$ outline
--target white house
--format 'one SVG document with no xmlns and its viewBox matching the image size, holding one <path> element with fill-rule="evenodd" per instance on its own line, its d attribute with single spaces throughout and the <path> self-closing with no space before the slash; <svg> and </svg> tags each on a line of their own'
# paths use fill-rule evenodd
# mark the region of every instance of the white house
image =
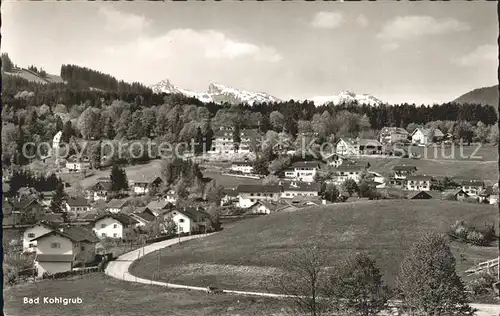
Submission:
<svg viewBox="0 0 500 316">
<path fill-rule="evenodd" d="M 286 208 L 291 205 L 290 204 L 283 202 L 277 201 L 279 202 L 273 201 L 258 201 L 253 204 L 253 205 L 249 207 L 247 212 L 245 213 L 248 214 L 263 214 L 261 215 L 267 214 L 265 215 L 270 214 L 281 210 Z"/>
<path fill-rule="evenodd" d="M 375 185 L 376 188 L 385 188 L 386 186 L 386 180 L 384 176 L 379 173 L 372 171 L 367 171 L 368 175 L 371 179 Z"/>
<path fill-rule="evenodd" d="M 111 190 L 111 182 L 109 181 L 99 181 L 90 188 L 91 189 L 87 191 L 87 199 L 90 199 L 94 201 L 100 201 L 98 200 L 106 201 L 109 199 L 108 194 Z"/>
<path fill-rule="evenodd" d="M 174 190 L 171 190 L 165 195 L 165 199 L 167 202 L 172 204 L 175 205 L 177 200 L 177 195 Z"/>
<path fill-rule="evenodd" d="M 109 214 L 104 214 L 96 218 L 94 222 L 93 230 L 99 238 L 115 238 L 126 239 L 129 233 L 133 228 L 137 226 L 138 222 L 133 218 L 124 214 L 107 213 Z"/>
<path fill-rule="evenodd" d="M 120 213 L 128 203 L 129 202 L 125 199 L 111 199 L 106 206 L 106 211 L 113 213 Z"/>
<path fill-rule="evenodd" d="M 241 139 L 238 149 L 238 153 L 249 153 L 253 151 L 253 150 L 252 146 L 256 146 L 260 142 L 260 138 L 262 137 L 258 129 L 242 129 L 240 135 L 240 141 Z M 252 145 L 252 141 L 254 144 Z"/>
<path fill-rule="evenodd" d="M 244 174 L 251 174 L 253 171 L 253 163 L 249 161 L 234 161 L 233 163 L 232 161 L 231 168 L 229 168 L 233 171 L 240 172 Z"/>
<path fill-rule="evenodd" d="M 465 180 L 467 181 L 462 181 L 461 186 L 462 190 L 466 192 L 470 197 L 478 197 L 479 194 L 485 190 L 485 183 L 481 181 L 473 180 Z"/>
<path fill-rule="evenodd" d="M 314 161 L 303 161 L 297 162 L 292 164 L 290 168 L 285 169 L 284 172 L 285 178 L 305 182 L 314 182 L 314 178 L 319 169 L 319 163 Z"/>
<path fill-rule="evenodd" d="M 431 181 L 432 183 L 432 178 L 431 176 L 419 175 L 414 175 L 410 176 L 407 176 L 406 181 L 406 188 L 407 190 L 416 191 L 430 191 Z"/>
<path fill-rule="evenodd" d="M 238 201 L 239 207 L 243 208 L 247 208 L 254 204 L 255 202 L 265 200 L 270 200 L 277 201 L 281 198 L 282 187 L 278 185 L 240 185 L 237 187 L 238 197 Z"/>
<path fill-rule="evenodd" d="M 46 272 L 50 274 L 72 270 L 74 266 L 86 264 L 95 260 L 95 247 L 98 240 L 90 231 L 82 227 L 71 226 L 73 227 L 62 227 L 35 238 L 31 242 L 36 241 L 37 245 L 35 261 L 35 266 L 38 272 L 38 276 L 42 276 Z"/>
<path fill-rule="evenodd" d="M 223 192 L 223 196 L 221 200 L 221 206 L 227 205 L 230 204 L 236 204 L 238 201 L 238 193 L 237 188 L 224 188 Z"/>
<path fill-rule="evenodd" d="M 87 199 L 86 199 L 82 197 L 71 197 L 67 199 L 66 204 L 66 209 L 69 213 L 70 212 L 80 213 L 89 211 L 91 208 L 91 206 Z"/>
<path fill-rule="evenodd" d="M 285 199 L 292 199 L 297 196 L 318 196 L 321 188 L 319 183 L 310 183 L 291 181 L 293 182 L 284 182 L 281 184 L 283 187 L 283 192 L 280 196 Z"/>
<path fill-rule="evenodd" d="M 175 223 L 177 227 L 177 233 L 185 233 L 204 232 L 207 226 L 207 222 L 209 218 L 209 215 L 203 211 L 195 208 L 183 208 L 181 209 L 175 209 L 167 211 L 162 215 L 166 218 L 171 218 Z"/>
<path fill-rule="evenodd" d="M 37 241 L 31 241 L 34 239 L 45 234 L 57 229 L 57 225 L 47 222 L 42 222 L 42 221 L 38 223 L 27 228 L 23 233 L 23 252 L 36 252 L 37 245 Z"/>
<path fill-rule="evenodd" d="M 82 157 L 72 156 L 67 159 L 66 164 L 66 168 L 67 168 L 69 172 L 83 172 L 89 169 L 90 169 L 90 160 L 86 157 Z"/>
<path fill-rule="evenodd" d="M 330 180 L 327 180 L 327 182 L 333 183 L 336 185 L 340 185 L 348 179 L 353 179 L 357 184 L 361 179 L 361 174 L 367 169 L 361 165 L 341 165 L 334 169 Z"/>
<path fill-rule="evenodd" d="M 350 156 L 364 155 L 381 154 L 383 149 L 382 150 L 382 145 L 378 140 L 372 139 L 363 139 L 355 138 L 357 139 L 345 138 L 340 138 L 336 143 L 336 153 L 341 155 Z"/>
<path fill-rule="evenodd" d="M 217 153 L 230 153 L 234 152 L 233 136 L 233 132 L 232 130 L 228 128 L 224 128 L 214 133 L 214 139 L 213 139 L 211 151 Z"/>
<path fill-rule="evenodd" d="M 346 161 L 348 160 L 347 158 L 339 154 L 333 153 L 332 154 L 326 155 L 322 158 L 328 163 L 328 165 L 332 166 L 337 167 L 341 165 Z"/>
<path fill-rule="evenodd" d="M 148 194 L 151 187 L 156 186 L 154 187 L 158 187 L 162 182 L 161 178 L 156 176 L 148 177 L 143 176 L 142 178 L 129 181 L 133 193 L 140 195 Z"/>
<path fill-rule="evenodd" d="M 445 136 L 444 135 L 441 130 L 437 129 L 437 128 L 432 131 L 431 129 L 425 128 L 417 128 L 411 133 L 412 143 L 426 145 L 433 143 L 436 138 L 438 140 L 443 138 Z"/>
</svg>

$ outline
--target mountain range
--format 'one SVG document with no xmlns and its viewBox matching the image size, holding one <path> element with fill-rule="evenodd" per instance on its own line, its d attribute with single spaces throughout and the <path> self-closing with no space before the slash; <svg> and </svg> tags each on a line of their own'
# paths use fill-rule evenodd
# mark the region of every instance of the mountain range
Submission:
<svg viewBox="0 0 500 316">
<path fill-rule="evenodd" d="M 222 103 L 226 102 L 232 104 L 246 103 L 250 105 L 267 102 L 277 102 L 282 101 L 278 98 L 263 92 L 253 92 L 234 88 L 216 83 L 210 83 L 206 92 L 197 92 L 181 88 L 174 85 L 168 80 L 164 80 L 151 86 L 152 90 L 157 93 L 176 93 L 195 98 L 203 102 L 207 102 Z M 348 91 L 341 91 L 338 95 L 322 96 L 307 98 L 301 101 L 309 100 L 314 102 L 316 106 L 320 106 L 330 103 L 337 105 L 343 103 L 352 103 L 356 101 L 359 104 L 365 104 L 375 106 L 385 103 L 375 97 L 367 94 L 358 94 Z"/>
<path fill-rule="evenodd" d="M 499 107 L 499 84 L 494 86 L 486 87 L 475 89 L 469 92 L 464 94 L 453 101 L 454 102 L 462 104 L 467 103 L 473 103 L 477 104 L 490 105 L 495 107 Z"/>
</svg>

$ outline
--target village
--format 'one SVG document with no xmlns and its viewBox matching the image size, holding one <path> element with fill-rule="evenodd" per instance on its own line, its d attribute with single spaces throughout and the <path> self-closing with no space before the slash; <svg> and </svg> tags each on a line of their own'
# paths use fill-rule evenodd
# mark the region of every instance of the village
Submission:
<svg viewBox="0 0 500 316">
<path fill-rule="evenodd" d="M 253 144 L 259 143 L 261 136 L 256 129 L 241 131 L 241 143 L 236 146 L 233 141 L 233 130 L 229 127 L 222 127 L 214 134 L 213 147 L 201 158 L 191 156 L 185 159 L 198 159 L 206 169 L 211 166 L 209 158 L 214 156 L 218 172 L 226 177 L 232 177 L 242 184 L 221 188 L 219 201 L 221 213 L 217 216 L 216 222 L 226 218 L 263 215 L 279 212 L 289 212 L 308 207 L 366 199 L 432 199 L 492 204 L 498 204 L 498 184 L 489 185 L 481 179 L 454 180 L 452 175 L 447 176 L 424 174 L 414 165 L 402 163 L 394 165 L 389 175 L 385 176 L 370 167 L 370 163 L 362 162 L 364 157 L 390 157 L 397 160 L 404 158 L 405 150 L 399 157 L 387 152 L 387 148 L 393 148 L 397 145 L 429 146 L 436 143 L 447 143 L 442 131 L 417 128 L 410 134 L 403 128 L 382 128 L 378 139 L 359 139 L 339 138 L 335 144 L 335 151 L 324 154 L 321 159 L 296 160 L 275 174 L 267 177 L 257 174 L 254 169 L 255 161 L 248 159 L 255 156 Z M 119 242 L 142 242 L 146 239 L 206 233 L 215 230 L 213 217 L 207 211 L 210 205 L 205 196 L 191 202 L 186 206 L 179 206 L 177 194 L 174 189 L 162 194 L 157 192 L 163 181 L 159 175 L 128 177 L 128 191 L 113 196 L 111 177 L 100 177 L 80 195 L 69 194 L 64 200 L 62 209 L 59 213 L 49 210 L 55 191 L 38 191 L 31 187 L 21 187 L 14 196 L 3 200 L 3 229 L 22 229 L 22 247 L 17 248 L 22 252 L 34 254 L 34 270 L 39 277 L 80 268 L 97 264 L 95 254 L 104 254 L 106 250 L 101 246 L 103 240 Z M 90 167 L 89 159 L 85 157 L 77 158 L 73 156 L 59 163 L 70 173 L 85 173 Z M 25 213 L 34 214 L 38 222 L 27 225 L 23 221 Z M 146 196 L 146 204 L 140 207 L 132 201 Z M 279 149 L 284 156 L 295 156 L 297 151 Z M 59 148 L 60 132 L 53 138 L 54 149 Z M 226 160 L 235 157 L 242 159 L 231 161 Z"/>
</svg>

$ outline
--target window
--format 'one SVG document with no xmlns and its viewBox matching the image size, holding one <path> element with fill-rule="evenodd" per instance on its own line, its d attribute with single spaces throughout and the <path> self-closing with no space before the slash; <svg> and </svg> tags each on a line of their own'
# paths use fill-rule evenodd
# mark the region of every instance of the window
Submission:
<svg viewBox="0 0 500 316">
<path fill-rule="evenodd" d="M 84 251 L 85 249 L 84 245 L 83 247 L 82 245 L 80 248 L 81 251 Z"/>
<path fill-rule="evenodd" d="M 184 223 L 184 219 L 179 219 L 179 223 Z"/>
<path fill-rule="evenodd" d="M 102 233 L 101 235 L 102 237 L 106 237 L 106 233 Z"/>
<path fill-rule="evenodd" d="M 118 227 L 117 224 L 113 224 L 113 228 L 117 228 Z"/>
<path fill-rule="evenodd" d="M 27 246 L 30 248 L 35 248 L 36 246 L 32 243 L 31 243 Z"/>
<path fill-rule="evenodd" d="M 113 236 L 115 239 L 117 237 L 117 233 L 114 233 Z"/>
<path fill-rule="evenodd" d="M 61 248 L 61 244 L 59 243 L 51 243 L 51 248 Z"/>
<path fill-rule="evenodd" d="M 35 236 L 35 234 L 33 233 L 28 233 L 28 237 L 30 238 L 34 238 Z"/>
<path fill-rule="evenodd" d="M 101 228 L 105 228 L 106 226 L 106 224 L 101 224 Z"/>
</svg>

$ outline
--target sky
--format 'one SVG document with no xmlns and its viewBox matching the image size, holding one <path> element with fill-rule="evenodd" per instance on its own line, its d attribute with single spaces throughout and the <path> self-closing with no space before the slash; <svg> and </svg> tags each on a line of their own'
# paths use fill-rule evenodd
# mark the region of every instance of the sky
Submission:
<svg viewBox="0 0 500 316">
<path fill-rule="evenodd" d="M 338 94 L 342 90 L 370 94 L 386 102 L 428 104 L 450 101 L 473 89 L 497 84 L 498 62 L 498 22 L 496 2 L 388 2 L 253 2 L 54 2 L 2 1 L 2 52 L 7 52 L 15 64 L 24 67 L 32 64 L 54 74 L 59 74 L 61 64 L 76 64 L 104 72 L 129 82 L 137 81 L 150 85 L 167 78 L 176 86 L 197 91 L 207 91 L 209 83 L 214 82 L 245 90 L 266 92 L 281 99 L 297 99 Z"/>
</svg>

